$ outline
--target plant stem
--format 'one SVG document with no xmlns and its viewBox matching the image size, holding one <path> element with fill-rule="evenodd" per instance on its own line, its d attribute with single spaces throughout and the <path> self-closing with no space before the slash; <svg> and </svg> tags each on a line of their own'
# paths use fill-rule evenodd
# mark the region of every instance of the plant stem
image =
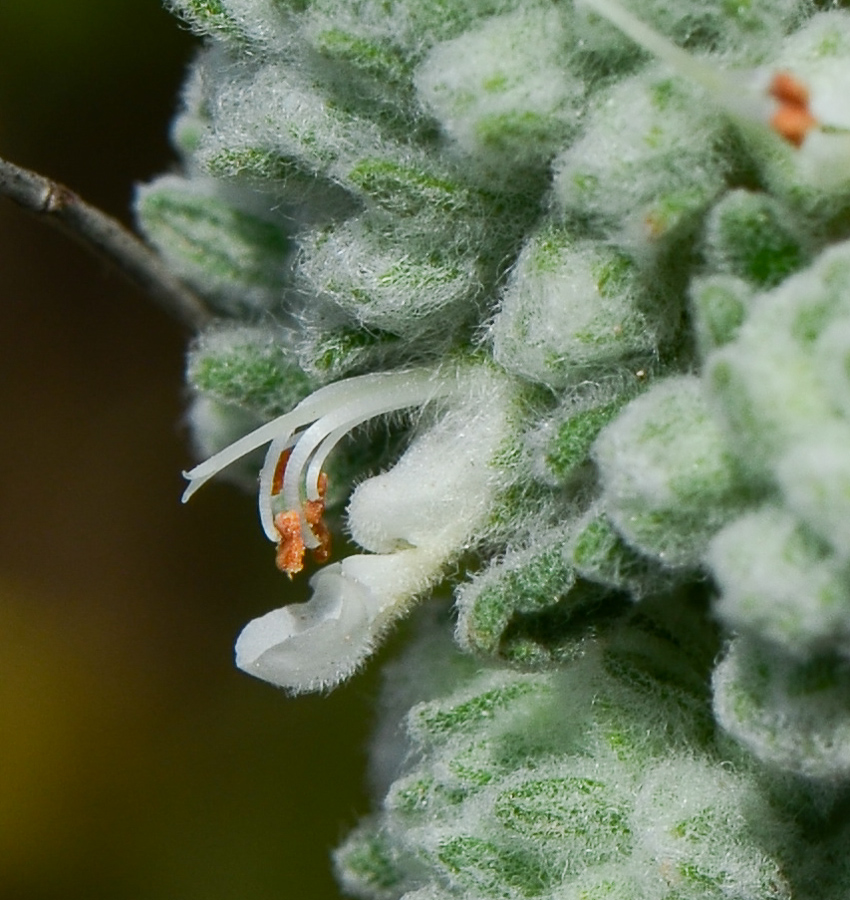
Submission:
<svg viewBox="0 0 850 900">
<path fill-rule="evenodd" d="M 95 254 L 111 263 L 119 272 L 173 316 L 195 330 L 212 321 L 213 315 L 202 300 L 170 273 L 159 256 L 117 220 L 87 203 L 64 185 L 0 158 L 0 195 L 8 197 L 26 210 L 40 216 L 79 241 Z"/>
</svg>

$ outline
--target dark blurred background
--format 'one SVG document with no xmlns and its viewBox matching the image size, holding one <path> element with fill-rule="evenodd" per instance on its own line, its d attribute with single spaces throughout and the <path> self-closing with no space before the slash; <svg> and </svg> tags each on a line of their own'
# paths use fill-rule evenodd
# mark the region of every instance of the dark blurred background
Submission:
<svg viewBox="0 0 850 900">
<path fill-rule="evenodd" d="M 192 461 L 181 422 L 183 355 L 188 333 L 71 242 L 0 198 L 0 823 L 0 896 L 5 900 L 201 900 L 322 900 L 337 897 L 327 854 L 368 806 L 362 791 L 374 669 L 328 697 L 290 698 L 232 668 L 232 641 L 247 619 L 294 598 L 257 526 L 254 500 L 226 486 L 210 485 L 187 507 L 180 506 L 181 470 Z M 133 186 L 174 164 L 166 133 L 194 41 L 154 0 L 0 0 L 0 155 L 61 180 L 94 203 L 127 221 Z"/>
</svg>

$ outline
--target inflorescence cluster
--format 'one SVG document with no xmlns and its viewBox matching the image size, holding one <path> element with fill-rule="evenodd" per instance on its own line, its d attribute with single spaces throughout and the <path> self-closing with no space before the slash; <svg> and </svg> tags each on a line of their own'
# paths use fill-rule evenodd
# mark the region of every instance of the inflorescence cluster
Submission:
<svg viewBox="0 0 850 900">
<path fill-rule="evenodd" d="M 219 315 L 189 350 L 190 418 L 201 464 L 190 472 L 187 495 L 222 470 L 249 484 L 259 471 L 259 517 L 283 572 L 293 578 L 313 558 L 312 598 L 250 622 L 236 644 L 239 667 L 294 693 L 332 688 L 363 664 L 397 618 L 451 576 L 455 623 L 434 624 L 389 673 L 380 778 L 387 799 L 336 854 L 342 884 L 366 899 L 761 900 L 798 897 L 839 900 L 850 887 L 850 436 L 850 9 L 821 0 L 523 0 L 169 0 L 171 8 L 207 39 L 190 72 L 173 135 L 183 168 L 138 190 L 137 217 L 148 240 Z M 340 523 L 363 552 L 338 558 L 330 537 Z M 454 627 L 457 651 L 439 636 Z"/>
</svg>

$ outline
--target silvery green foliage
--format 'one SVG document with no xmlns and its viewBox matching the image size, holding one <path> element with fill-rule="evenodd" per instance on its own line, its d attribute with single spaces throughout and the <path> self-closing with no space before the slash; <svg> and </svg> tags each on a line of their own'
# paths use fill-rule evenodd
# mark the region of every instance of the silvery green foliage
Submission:
<svg viewBox="0 0 850 900">
<path fill-rule="evenodd" d="M 427 653 L 414 646 L 403 664 L 418 675 L 420 697 L 434 680 L 433 665 L 438 662 L 440 672 L 428 698 L 415 703 L 396 728 L 398 746 L 382 763 L 395 769 L 380 813 L 359 827 L 335 855 L 343 886 L 356 897 L 395 897 L 610 898 L 791 898 L 788 876 L 795 865 L 796 825 L 784 822 L 753 770 L 720 766 L 703 688 L 708 646 L 694 646 L 680 597 L 674 600 L 675 618 L 664 602 L 649 602 L 637 613 L 622 614 L 591 637 L 576 622 L 558 670 L 524 674 L 506 669 L 470 670 L 466 661 L 427 638 Z M 401 682 L 386 688 L 397 708 Z M 454 672 L 453 684 L 446 685 L 446 670 Z"/>
<path fill-rule="evenodd" d="M 846 897 L 848 882 L 841 800 L 850 778 L 850 455 L 850 12 L 825 0 L 628 0 L 564 0 L 169 0 L 168 5 L 206 40 L 189 73 L 173 135 L 183 168 L 139 190 L 140 227 L 177 272 L 205 297 L 220 319 L 189 351 L 190 421 L 202 462 L 190 472 L 188 494 L 226 467 L 249 483 L 260 469 L 260 519 L 285 573 L 297 573 L 305 551 L 325 555 L 332 513 L 361 550 L 315 571 L 310 602 L 273 611 L 248 625 L 236 645 L 239 666 L 292 692 L 332 688 L 363 664 L 395 621 L 450 574 L 454 583 L 457 644 L 492 667 L 483 673 L 433 647 L 435 672 L 409 695 L 403 769 L 393 773 L 383 812 L 357 832 L 338 857 L 344 884 L 367 898 L 735 898 Z M 815 793 L 805 848 L 791 826 Z"/>
</svg>

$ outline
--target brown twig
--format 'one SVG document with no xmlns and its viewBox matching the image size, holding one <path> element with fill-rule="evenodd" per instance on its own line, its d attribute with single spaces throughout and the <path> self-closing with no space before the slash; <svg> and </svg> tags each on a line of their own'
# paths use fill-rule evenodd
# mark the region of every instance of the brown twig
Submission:
<svg viewBox="0 0 850 900">
<path fill-rule="evenodd" d="M 214 317 L 202 300 L 170 273 L 159 256 L 117 220 L 87 203 L 65 186 L 0 158 L 0 195 L 8 197 L 26 210 L 38 215 L 84 244 L 89 250 L 110 263 L 124 276 L 173 316 L 196 330 L 209 322 Z"/>
</svg>

